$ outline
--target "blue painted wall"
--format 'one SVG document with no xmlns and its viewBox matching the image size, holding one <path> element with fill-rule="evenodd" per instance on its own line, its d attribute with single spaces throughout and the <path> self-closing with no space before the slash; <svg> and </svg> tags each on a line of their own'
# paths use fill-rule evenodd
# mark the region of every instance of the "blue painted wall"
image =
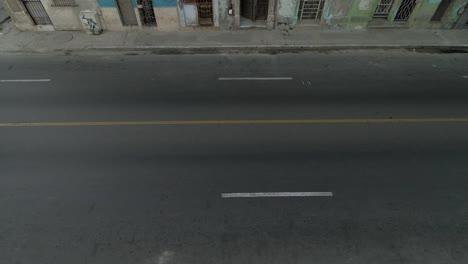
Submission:
<svg viewBox="0 0 468 264">
<path fill-rule="evenodd" d="M 115 9 L 116 5 L 116 1 L 114 0 L 98 0 L 99 6 L 102 7 L 106 8 L 109 7 L 114 7 Z"/>
<path fill-rule="evenodd" d="M 162 7 L 176 7 L 176 0 L 152 0 L 153 2 L 153 7 L 157 7 L 155 8 Z M 100 7 L 107 8 L 115 8 L 117 7 L 116 2 L 116 0 L 98 0 Z M 136 0 L 131 0 L 134 6 L 136 7 Z"/>
<path fill-rule="evenodd" d="M 155 8 L 162 7 L 176 7 L 176 0 L 153 0 L 153 7 L 157 7 Z"/>
</svg>

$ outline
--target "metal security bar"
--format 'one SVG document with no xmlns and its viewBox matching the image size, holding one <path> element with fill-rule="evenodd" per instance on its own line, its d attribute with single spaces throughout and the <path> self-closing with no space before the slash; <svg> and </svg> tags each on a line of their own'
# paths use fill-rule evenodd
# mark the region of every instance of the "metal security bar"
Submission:
<svg viewBox="0 0 468 264">
<path fill-rule="evenodd" d="M 213 19 L 212 4 L 212 0 L 198 0 L 197 3 L 198 14 L 199 22 L 200 26 L 212 26 L 213 24 Z"/>
<path fill-rule="evenodd" d="M 51 3 L 52 6 L 77 6 L 77 5 L 74 0 L 52 0 Z"/>
<path fill-rule="evenodd" d="M 213 26 L 213 13 L 212 0 L 182 0 L 183 3 L 191 4 L 195 4 L 197 8 L 198 16 L 198 22 L 200 26 Z"/>
<path fill-rule="evenodd" d="M 298 16 L 300 20 L 320 20 L 322 16 L 325 0 L 301 0 L 300 5 L 299 12 Z"/>
<path fill-rule="evenodd" d="M 36 25 L 52 25 L 52 23 L 49 17 L 40 0 L 22 0 L 23 3 L 29 14 Z"/>
<path fill-rule="evenodd" d="M 400 22 L 404 22 L 408 20 L 412 13 L 417 3 L 417 0 L 403 0 L 399 8 L 395 17 L 394 21 Z"/>
<path fill-rule="evenodd" d="M 375 18 L 387 18 L 389 14 L 391 8 L 393 4 L 394 0 L 380 0 L 377 6 L 373 16 Z"/>
<path fill-rule="evenodd" d="M 156 19 L 152 3 L 152 0 L 137 0 L 139 14 L 141 19 L 141 22 L 143 26 L 156 26 Z"/>
</svg>

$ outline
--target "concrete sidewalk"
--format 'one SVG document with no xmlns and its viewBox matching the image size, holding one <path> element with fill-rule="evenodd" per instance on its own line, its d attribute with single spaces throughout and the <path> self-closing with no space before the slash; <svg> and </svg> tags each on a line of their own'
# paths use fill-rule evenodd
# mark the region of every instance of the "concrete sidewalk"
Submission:
<svg viewBox="0 0 468 264">
<path fill-rule="evenodd" d="M 44 53 L 53 52 L 107 50 L 112 51 L 149 51 L 165 53 L 184 52 L 218 52 L 241 51 L 253 51 L 324 50 L 383 48 L 429 48 L 468 49 L 468 32 L 464 30 L 420 30 L 398 29 L 379 29 L 353 32 L 345 31 L 319 31 L 300 27 L 288 32 L 261 30 L 220 31 L 196 31 L 174 32 L 141 31 L 123 32 L 105 32 L 101 35 L 88 35 L 79 31 L 29 32 L 18 32 L 10 21 L 3 29 L 0 38 L 0 52 L 33 52 Z"/>
</svg>

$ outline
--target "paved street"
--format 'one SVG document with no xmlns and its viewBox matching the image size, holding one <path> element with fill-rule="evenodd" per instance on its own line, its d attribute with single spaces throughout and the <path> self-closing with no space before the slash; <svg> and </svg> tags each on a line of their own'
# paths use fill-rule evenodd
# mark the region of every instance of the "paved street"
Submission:
<svg viewBox="0 0 468 264">
<path fill-rule="evenodd" d="M 0 55 L 0 264 L 88 263 L 93 264 L 193 264 L 270 264 L 279 263 L 312 264 L 468 263 L 468 119 L 468 54 L 435 54 L 398 51 L 350 51 L 340 52 L 267 55 L 192 55 L 110 54 L 102 56 Z M 330 192 L 333 196 L 222 198 L 222 193 Z M 385 123 L 394 119 L 403 121 Z"/>
</svg>

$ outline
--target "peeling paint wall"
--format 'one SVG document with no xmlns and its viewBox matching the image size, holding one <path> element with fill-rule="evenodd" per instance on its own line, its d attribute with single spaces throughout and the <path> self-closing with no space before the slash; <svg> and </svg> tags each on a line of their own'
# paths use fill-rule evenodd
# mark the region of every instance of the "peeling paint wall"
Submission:
<svg viewBox="0 0 468 264">
<path fill-rule="evenodd" d="M 349 12 L 349 17 L 348 28 L 351 30 L 357 30 L 366 28 L 374 13 L 379 1 L 377 0 L 355 0 Z"/>
<path fill-rule="evenodd" d="M 468 9 L 468 1 L 466 0 L 454 0 L 447 9 L 447 11 L 443 16 L 441 20 L 441 28 L 444 29 L 451 29 L 454 27 L 458 20 L 461 16 L 461 14 L 459 14 L 459 11 L 464 10 L 462 9 Z M 464 11 L 467 12 L 466 10 Z"/>
<path fill-rule="evenodd" d="M 18 0 L 5 0 L 4 3 L 4 7 L 9 13 L 14 23 L 16 28 L 20 31 L 36 31 L 37 29 L 29 15 L 23 5 L 18 2 Z"/>
<path fill-rule="evenodd" d="M 87 10 L 98 11 L 99 9 L 97 2 L 94 0 L 74 0 L 77 6 L 68 6 L 64 7 L 51 5 L 51 1 L 47 0 L 41 0 L 42 3 L 51 20 L 55 30 L 83 30 L 79 16 L 80 16 L 80 11 Z"/>
<path fill-rule="evenodd" d="M 276 23 L 279 24 L 283 24 L 289 26 L 293 26 L 297 24 L 297 17 L 299 4 L 300 0 L 278 0 L 277 8 Z"/>
<path fill-rule="evenodd" d="M 328 4 L 325 6 L 323 18 L 323 30 L 355 30 L 366 29 L 373 18 L 373 15 L 380 0 L 329 0 Z M 434 29 L 434 28 L 451 29 L 455 24 L 460 15 L 456 13 L 468 2 L 467 0 L 453 0 L 447 9 L 440 22 L 431 21 L 432 17 L 440 4 L 441 0 L 420 0 L 414 10 L 408 21 L 405 25 L 409 28 Z M 402 0 L 395 0 L 388 19 L 388 27 L 397 26 L 397 24 L 393 24 L 393 19 L 397 12 Z"/>
<path fill-rule="evenodd" d="M 229 9 L 231 5 L 231 0 L 212 0 L 217 2 L 218 6 L 218 12 L 219 28 L 223 30 L 232 30 L 234 27 L 234 18 L 233 16 L 228 14 Z"/>
<path fill-rule="evenodd" d="M 9 12 L 17 28 L 24 31 L 54 30 L 82 30 L 79 18 L 79 12 L 86 9 L 97 10 L 103 28 L 107 30 L 141 30 L 143 26 L 123 26 L 115 0 L 75 0 L 78 6 L 70 7 L 57 7 L 51 6 L 51 0 L 41 0 L 54 26 L 39 26 L 35 25 L 20 0 L 4 0 L 6 8 Z M 368 28 L 369 22 L 375 22 L 372 17 L 379 0 L 326 0 L 321 21 L 323 30 L 358 30 Z M 468 5 L 468 0 L 452 0 L 449 6 L 440 21 L 430 21 L 442 0 L 419 0 L 409 20 L 405 25 L 410 28 L 445 29 L 450 29 L 455 26 L 460 16 L 459 10 Z M 185 25 L 185 19 L 181 3 L 176 0 L 152 0 L 157 22 L 157 27 L 151 27 L 151 30 L 173 31 L 182 30 L 210 30 L 210 28 L 194 28 Z M 270 0 L 268 13 L 269 29 L 274 27 L 269 25 L 276 25 L 279 30 L 285 27 L 293 28 L 298 22 L 298 11 L 301 0 Z M 218 27 L 222 30 L 230 30 L 238 28 L 240 0 L 213 0 L 214 25 L 211 29 Z M 386 23 L 388 27 L 398 26 L 392 21 L 402 0 L 396 0 Z M 229 15 L 228 10 L 232 6 L 235 15 Z M 134 9 L 139 21 L 138 9 Z M 132 1 L 136 8 L 136 0 Z"/>
<path fill-rule="evenodd" d="M 175 31 L 179 30 L 179 19 L 178 15 L 177 8 L 173 7 L 164 7 L 162 8 L 154 8 L 157 24 L 157 30 L 160 31 Z"/>
<path fill-rule="evenodd" d="M 116 0 L 97 0 L 99 3 L 100 9 L 102 13 L 103 22 L 103 26 L 105 30 L 120 31 L 147 30 L 170 31 L 176 31 L 180 29 L 179 24 L 179 17 L 176 0 L 152 0 L 153 8 L 156 19 L 157 26 L 145 26 L 141 25 L 141 20 L 136 0 L 132 0 L 138 25 L 123 25 L 117 5 Z"/>
<path fill-rule="evenodd" d="M 431 21 L 430 21 L 435 12 L 442 0 L 427 0 L 423 1 L 415 7 L 413 13 L 408 22 L 410 27 L 417 28 L 425 28 L 432 25 L 430 25 Z"/>
<path fill-rule="evenodd" d="M 349 18 L 348 14 L 353 4 L 353 0 L 328 0 L 324 8 L 323 17 L 324 30 L 340 30 L 348 28 Z"/>
<path fill-rule="evenodd" d="M 7 19 L 8 15 L 7 11 L 6 10 L 3 5 L 3 0 L 0 0 L 0 23 L 6 19 Z"/>
</svg>

